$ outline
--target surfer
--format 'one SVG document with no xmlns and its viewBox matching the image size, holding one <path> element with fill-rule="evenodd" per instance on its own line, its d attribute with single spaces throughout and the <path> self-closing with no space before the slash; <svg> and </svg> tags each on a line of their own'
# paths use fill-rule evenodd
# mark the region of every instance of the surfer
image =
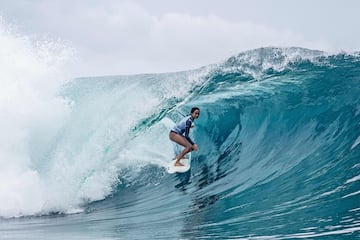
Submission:
<svg viewBox="0 0 360 240">
<path fill-rule="evenodd" d="M 198 151 L 198 145 L 193 142 L 189 136 L 190 129 L 192 126 L 193 121 L 199 117 L 200 113 L 200 109 L 197 107 L 193 107 L 190 112 L 190 116 L 187 116 L 178 122 L 172 129 L 169 134 L 169 136 L 170 140 L 186 148 L 177 156 L 176 157 L 175 166 L 184 166 L 180 161 L 186 154 L 192 151 Z"/>
</svg>

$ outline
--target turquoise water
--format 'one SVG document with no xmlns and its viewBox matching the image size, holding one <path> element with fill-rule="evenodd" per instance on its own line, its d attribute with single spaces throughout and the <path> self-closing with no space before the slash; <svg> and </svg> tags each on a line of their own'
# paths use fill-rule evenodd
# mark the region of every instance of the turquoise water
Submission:
<svg viewBox="0 0 360 240">
<path fill-rule="evenodd" d="M 33 182 L 29 187 L 37 191 L 36 196 L 23 194 L 23 188 L 16 188 L 12 194 L 25 199 L 26 204 L 11 208 L 5 204 L 0 210 L 0 239 L 297 239 L 358 239 L 360 235 L 360 56 L 344 54 L 330 55 L 322 52 L 298 48 L 263 48 L 241 53 L 221 63 L 194 70 L 175 73 L 101 77 L 75 79 L 62 86 L 60 98 L 65 99 L 68 112 L 51 135 L 42 136 L 45 132 L 33 131 L 29 148 L 30 170 L 38 177 L 23 177 Z M 168 174 L 164 168 L 173 156 L 172 145 L 168 139 L 169 126 L 168 119 L 177 120 L 194 106 L 201 108 L 201 114 L 192 131 L 192 136 L 200 150 L 193 153 L 191 170 L 184 174 Z"/>
</svg>

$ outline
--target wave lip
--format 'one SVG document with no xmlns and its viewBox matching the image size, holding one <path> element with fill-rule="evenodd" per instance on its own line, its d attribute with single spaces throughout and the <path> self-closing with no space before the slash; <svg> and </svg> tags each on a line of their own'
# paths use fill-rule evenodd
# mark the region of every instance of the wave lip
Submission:
<svg viewBox="0 0 360 240">
<path fill-rule="evenodd" d="M 222 64 L 222 68 L 232 71 L 250 73 L 254 76 L 258 76 L 262 73 L 264 73 L 270 69 L 277 71 L 281 71 L 288 67 L 292 63 L 296 62 L 309 60 L 311 61 L 322 56 L 326 56 L 326 53 L 322 51 L 306 49 L 297 47 L 283 48 L 267 47 L 269 48 L 262 48 L 246 51 L 239 54 L 235 56 L 231 57 Z"/>
</svg>

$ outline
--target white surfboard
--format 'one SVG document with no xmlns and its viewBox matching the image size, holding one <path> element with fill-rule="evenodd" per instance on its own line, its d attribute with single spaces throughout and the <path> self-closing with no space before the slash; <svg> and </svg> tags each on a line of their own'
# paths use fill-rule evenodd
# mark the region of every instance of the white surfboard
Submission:
<svg viewBox="0 0 360 240">
<path fill-rule="evenodd" d="M 190 168 L 191 160 L 188 158 L 184 158 L 180 160 L 180 162 L 185 165 L 183 166 L 175 166 L 175 163 L 176 159 L 171 161 L 168 165 L 167 168 L 167 172 L 171 174 L 176 172 L 181 173 L 187 172 Z"/>
</svg>

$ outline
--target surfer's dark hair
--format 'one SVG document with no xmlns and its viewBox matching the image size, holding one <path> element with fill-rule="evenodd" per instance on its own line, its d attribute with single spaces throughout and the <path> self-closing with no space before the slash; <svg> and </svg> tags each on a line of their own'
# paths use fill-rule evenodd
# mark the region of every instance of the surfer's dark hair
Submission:
<svg viewBox="0 0 360 240">
<path fill-rule="evenodd" d="M 199 111 L 201 110 L 197 107 L 193 107 L 191 110 L 191 114 L 192 113 L 197 110 Z"/>
</svg>

